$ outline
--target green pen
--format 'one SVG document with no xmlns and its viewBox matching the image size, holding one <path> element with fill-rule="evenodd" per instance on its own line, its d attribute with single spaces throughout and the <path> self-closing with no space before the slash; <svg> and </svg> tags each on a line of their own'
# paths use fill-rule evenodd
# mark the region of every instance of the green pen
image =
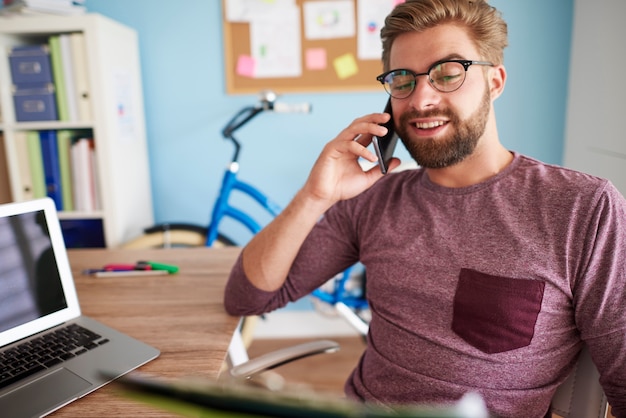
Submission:
<svg viewBox="0 0 626 418">
<path fill-rule="evenodd" d="M 141 264 L 148 265 L 153 270 L 162 270 L 166 271 L 170 274 L 173 274 L 179 271 L 179 267 L 175 265 L 161 263 L 149 261 L 140 261 L 136 264 L 141 265 Z"/>
</svg>

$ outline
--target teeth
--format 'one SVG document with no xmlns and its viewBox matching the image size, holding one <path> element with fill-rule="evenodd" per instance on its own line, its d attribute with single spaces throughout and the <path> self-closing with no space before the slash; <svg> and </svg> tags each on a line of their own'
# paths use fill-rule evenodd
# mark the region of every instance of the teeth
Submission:
<svg viewBox="0 0 626 418">
<path fill-rule="evenodd" d="M 433 121 L 435 122 L 421 123 L 416 123 L 416 127 L 420 129 L 429 129 L 444 125 L 445 122 L 443 121 Z"/>
</svg>

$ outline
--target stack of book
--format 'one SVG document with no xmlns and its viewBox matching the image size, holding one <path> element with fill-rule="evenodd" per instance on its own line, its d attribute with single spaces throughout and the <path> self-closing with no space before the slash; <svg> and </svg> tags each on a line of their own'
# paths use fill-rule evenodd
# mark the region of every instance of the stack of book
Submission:
<svg viewBox="0 0 626 418">
<path fill-rule="evenodd" d="M 3 0 L 3 6 L 0 12 L 5 15 L 17 14 L 24 15 L 74 15 L 83 14 L 87 11 L 84 5 L 84 0 Z"/>
<path fill-rule="evenodd" d="M 47 44 L 35 44 L 15 45 L 8 51 L 15 110 L 16 122 L 60 121 L 71 122 L 88 122 L 92 119 L 84 32 L 74 32 L 49 35 Z M 15 136 L 23 199 L 32 199 L 47 196 L 54 200 L 58 210 L 92 212 L 101 209 L 99 197 L 94 141 L 92 130 L 64 129 L 30 130 L 26 124 L 24 129 L 17 132 Z"/>
<path fill-rule="evenodd" d="M 28 200 L 48 196 L 54 200 L 58 210 L 69 211 L 94 212 L 101 208 L 94 141 L 90 131 L 68 130 L 41 130 L 39 131 L 19 131 L 16 136 L 17 164 L 20 171 L 20 180 L 22 184 L 22 195 L 24 200 Z"/>
<path fill-rule="evenodd" d="M 9 58 L 16 122 L 23 123 L 46 121 L 81 122 L 89 123 L 92 119 L 85 38 L 83 32 L 72 32 L 48 35 L 47 43 L 15 45 L 9 50 Z M 36 126 L 25 124 L 23 129 L 17 131 L 15 136 L 18 164 L 22 183 L 20 201 L 48 196 L 54 200 L 58 210 L 71 211 L 94 212 L 101 208 L 99 196 L 95 150 L 92 130 L 75 129 L 59 125 L 60 129 L 40 129 Z"/>
</svg>

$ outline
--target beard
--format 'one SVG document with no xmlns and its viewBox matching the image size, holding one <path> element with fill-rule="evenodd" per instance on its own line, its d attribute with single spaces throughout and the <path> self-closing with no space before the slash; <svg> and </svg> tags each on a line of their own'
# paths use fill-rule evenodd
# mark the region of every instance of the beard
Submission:
<svg viewBox="0 0 626 418">
<path fill-rule="evenodd" d="M 479 141 L 485 130 L 490 110 L 490 91 L 486 88 L 478 108 L 467 120 L 461 120 L 458 115 L 449 109 L 433 110 L 421 112 L 415 110 L 406 112 L 401 115 L 399 124 L 396 128 L 398 135 L 411 156 L 419 166 L 426 168 L 443 168 L 457 164 L 473 153 Z M 428 138 L 417 140 L 411 140 L 410 136 L 408 120 L 416 118 L 424 118 L 444 115 L 449 121 L 449 126 L 457 128 L 445 137 L 436 139 Z"/>
</svg>

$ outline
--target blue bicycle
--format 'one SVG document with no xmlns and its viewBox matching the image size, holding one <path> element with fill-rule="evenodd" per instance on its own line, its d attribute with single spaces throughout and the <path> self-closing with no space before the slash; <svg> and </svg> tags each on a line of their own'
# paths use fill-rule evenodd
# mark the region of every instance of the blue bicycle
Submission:
<svg viewBox="0 0 626 418">
<path fill-rule="evenodd" d="M 232 246 L 238 244 L 219 230 L 224 218 L 231 218 L 245 226 L 253 234 L 258 233 L 262 227 L 255 219 L 243 210 L 230 204 L 230 198 L 234 192 L 239 192 L 253 199 L 273 217 L 277 216 L 282 208 L 256 187 L 238 178 L 239 166 L 239 157 L 242 145 L 234 136 L 235 132 L 262 112 L 309 112 L 311 107 L 307 104 L 290 105 L 276 102 L 277 95 L 270 91 L 261 92 L 260 101 L 252 106 L 246 106 L 234 115 L 222 130 L 223 139 L 230 140 L 234 147 L 232 158 L 224 173 L 219 193 L 212 210 L 209 225 L 205 226 L 186 223 L 163 223 L 147 228 L 142 236 L 125 244 L 123 248 L 157 248 L 203 246 Z M 349 268 L 320 288 L 313 291 L 313 296 L 320 300 L 345 311 L 341 313 L 364 335 L 366 331 L 359 318 L 349 318 L 355 312 L 360 313 L 368 307 L 364 292 L 364 281 L 362 277 L 356 280 L 357 286 L 350 285 L 356 282 L 351 275 L 353 268 Z"/>
</svg>

